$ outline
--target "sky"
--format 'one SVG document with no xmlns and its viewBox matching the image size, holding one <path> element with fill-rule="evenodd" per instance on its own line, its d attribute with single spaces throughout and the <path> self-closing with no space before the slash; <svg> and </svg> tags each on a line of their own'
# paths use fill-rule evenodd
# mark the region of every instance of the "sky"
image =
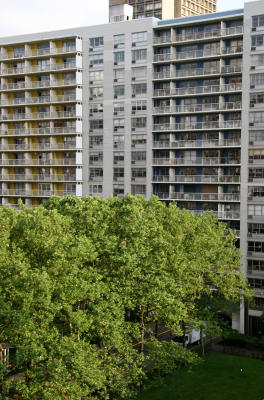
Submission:
<svg viewBox="0 0 264 400">
<path fill-rule="evenodd" d="M 1 9 L 0 37 L 12 35 L 16 35 L 76 27 L 101 24 L 108 22 L 108 0 L 7 0 L 1 0 L 4 4 Z M 218 11 L 243 8 L 244 0 L 218 0 Z"/>
</svg>

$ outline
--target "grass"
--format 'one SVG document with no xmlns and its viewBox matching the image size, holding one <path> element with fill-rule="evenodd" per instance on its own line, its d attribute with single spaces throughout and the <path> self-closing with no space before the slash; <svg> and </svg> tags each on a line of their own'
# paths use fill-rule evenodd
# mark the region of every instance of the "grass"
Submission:
<svg viewBox="0 0 264 400">
<path fill-rule="evenodd" d="M 264 400 L 264 361 L 235 356 L 226 355 L 217 353 L 209 353 L 201 364 L 194 367 L 190 370 L 184 368 L 165 378 L 161 385 L 153 387 L 144 391 L 138 396 L 138 400 Z"/>
</svg>

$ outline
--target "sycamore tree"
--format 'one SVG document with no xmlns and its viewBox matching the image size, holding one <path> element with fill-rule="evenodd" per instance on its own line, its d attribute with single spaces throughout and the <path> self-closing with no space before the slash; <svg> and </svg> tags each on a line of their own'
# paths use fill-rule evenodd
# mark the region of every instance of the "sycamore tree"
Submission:
<svg viewBox="0 0 264 400">
<path fill-rule="evenodd" d="M 175 334 L 181 334 L 183 324 L 212 320 L 215 313 L 214 303 L 219 299 L 227 303 L 240 301 L 241 296 L 249 297 L 248 288 L 239 273 L 240 253 L 236 248 L 234 234 L 210 215 L 195 216 L 173 204 L 168 208 L 154 196 L 149 202 L 139 196 L 127 195 L 121 202 L 115 198 L 104 199 L 87 197 L 83 199 L 68 197 L 62 199 L 53 197 L 43 206 L 32 209 L 23 208 L 20 212 L 4 207 L 0 207 L 0 341 L 11 345 L 15 351 L 14 361 L 8 366 L 0 363 L 1 392 L 4 399 L 21 397 L 26 400 L 58 400 L 66 398 L 74 400 L 93 399 L 129 399 L 138 388 L 150 364 L 167 372 L 178 365 L 195 363 L 198 359 L 186 349 L 181 349 L 173 343 L 158 342 L 153 327 L 156 323 L 162 323 Z M 150 357 L 151 363 L 145 362 Z"/>
</svg>

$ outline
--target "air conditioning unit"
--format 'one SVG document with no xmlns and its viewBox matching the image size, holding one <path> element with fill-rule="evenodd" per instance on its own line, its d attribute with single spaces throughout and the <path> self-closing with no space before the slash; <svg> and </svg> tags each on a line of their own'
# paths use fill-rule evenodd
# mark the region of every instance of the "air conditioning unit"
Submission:
<svg viewBox="0 0 264 400">
<path fill-rule="evenodd" d="M 114 62 L 114 65 L 118 65 L 118 63 L 116 62 Z"/>
<path fill-rule="evenodd" d="M 89 67 L 92 68 L 93 68 L 93 64 L 89 64 Z"/>
<path fill-rule="evenodd" d="M 93 131 L 93 129 L 89 129 L 89 132 L 92 133 Z"/>
<path fill-rule="evenodd" d="M 135 144 L 133 144 L 130 146 L 134 148 L 135 146 Z"/>
<path fill-rule="evenodd" d="M 255 85 L 250 85 L 250 89 L 254 89 L 255 87 Z"/>
<path fill-rule="evenodd" d="M 253 182 L 253 178 L 248 178 L 248 182 L 251 182 L 249 183 Z"/>
<path fill-rule="evenodd" d="M 114 95 L 114 99 L 117 99 L 119 97 L 116 95 Z"/>
<path fill-rule="evenodd" d="M 248 215 L 248 219 L 252 219 L 254 217 L 252 215 Z"/>
<path fill-rule="evenodd" d="M 248 123 L 250 124 L 248 125 L 253 127 L 254 125 L 254 123 L 250 122 L 252 123 Z"/>
<path fill-rule="evenodd" d="M 248 162 L 249 164 L 253 164 L 253 160 L 249 159 Z"/>
<path fill-rule="evenodd" d="M 133 128 L 130 130 L 134 132 L 135 130 L 135 128 Z"/>
<path fill-rule="evenodd" d="M 249 196 L 248 199 L 248 201 L 252 201 L 253 199 L 253 197 Z"/>
<path fill-rule="evenodd" d="M 136 113 L 136 111 L 132 111 L 132 115 L 135 115 Z"/>
<path fill-rule="evenodd" d="M 116 44 L 115 43 L 114 48 L 118 48 L 118 44 Z"/>
<path fill-rule="evenodd" d="M 248 255 L 251 256 L 252 256 L 252 252 L 250 251 L 248 251 Z"/>
<path fill-rule="evenodd" d="M 251 66 L 251 70 L 255 70 L 255 66 Z"/>
<path fill-rule="evenodd" d="M 93 97 L 89 97 L 90 102 L 92 99 L 93 101 Z"/>
<path fill-rule="evenodd" d="M 136 62 L 136 60 L 132 60 L 132 64 L 135 64 Z"/>
<path fill-rule="evenodd" d="M 89 51 L 93 51 L 93 47 L 91 47 L 90 46 Z"/>
<path fill-rule="evenodd" d="M 89 81 L 89 85 L 90 83 L 92 86 L 93 82 L 94 81 Z"/>
<path fill-rule="evenodd" d="M 254 141 L 250 141 L 249 144 L 250 145 L 254 145 Z"/>
<path fill-rule="evenodd" d="M 251 51 L 255 51 L 256 49 L 256 47 L 254 45 L 252 48 L 251 46 Z"/>
<path fill-rule="evenodd" d="M 136 43 L 132 43 L 132 47 L 135 47 L 136 45 Z"/>
<path fill-rule="evenodd" d="M 117 148 L 118 147 L 117 144 L 114 144 L 114 148 Z"/>
<path fill-rule="evenodd" d="M 114 128 L 114 132 L 117 132 L 118 130 L 118 128 Z"/>
<path fill-rule="evenodd" d="M 252 32 L 255 32 L 256 31 L 256 27 L 253 27 L 252 30 Z"/>
<path fill-rule="evenodd" d="M 117 115 L 117 112 L 116 111 L 112 114 Z"/>
<path fill-rule="evenodd" d="M 89 148 L 92 149 L 93 147 L 93 145 L 89 145 Z"/>
<path fill-rule="evenodd" d="M 131 178 L 131 181 L 135 181 L 135 178 Z"/>
<path fill-rule="evenodd" d="M 114 79 L 114 82 L 118 82 L 118 79 Z"/>
<path fill-rule="evenodd" d="M 114 164 L 117 165 L 117 161 L 114 161 Z"/>
<path fill-rule="evenodd" d="M 135 164 L 135 161 L 131 161 L 131 164 Z"/>
<path fill-rule="evenodd" d="M 135 93 L 134 95 L 133 93 L 131 97 L 133 98 L 136 97 Z"/>
<path fill-rule="evenodd" d="M 135 81 L 136 79 L 136 77 L 132 77 L 132 81 Z"/>
</svg>

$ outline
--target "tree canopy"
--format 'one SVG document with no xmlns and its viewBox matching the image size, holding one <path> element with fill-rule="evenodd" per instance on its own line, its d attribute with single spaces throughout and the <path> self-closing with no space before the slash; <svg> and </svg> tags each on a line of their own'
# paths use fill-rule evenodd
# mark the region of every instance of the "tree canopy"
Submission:
<svg viewBox="0 0 264 400">
<path fill-rule="evenodd" d="M 155 197 L 148 201 L 139 196 L 127 195 L 121 202 L 115 198 L 104 199 L 87 197 L 83 199 L 68 197 L 63 199 L 52 197 L 45 205 L 34 208 L 23 207 L 18 211 L 2 206 L 0 212 L 0 342 L 9 344 L 15 351 L 9 365 L 0 361 L 1 394 L 3 399 L 20 398 L 27 400 L 43 400 L 124 399 L 130 398 L 141 383 L 146 372 L 149 356 L 153 367 L 160 358 L 165 366 L 164 356 L 166 352 L 177 364 L 195 362 L 198 357 L 172 343 L 157 341 L 153 323 L 162 323 L 176 335 L 181 335 L 183 324 L 198 324 L 202 321 L 216 321 L 216 304 L 220 300 L 226 304 L 240 302 L 242 296 L 250 297 L 248 288 L 239 272 L 241 256 L 235 245 L 235 234 L 211 215 L 196 216 L 185 210 L 181 210 L 174 204 L 168 207 Z"/>
</svg>

